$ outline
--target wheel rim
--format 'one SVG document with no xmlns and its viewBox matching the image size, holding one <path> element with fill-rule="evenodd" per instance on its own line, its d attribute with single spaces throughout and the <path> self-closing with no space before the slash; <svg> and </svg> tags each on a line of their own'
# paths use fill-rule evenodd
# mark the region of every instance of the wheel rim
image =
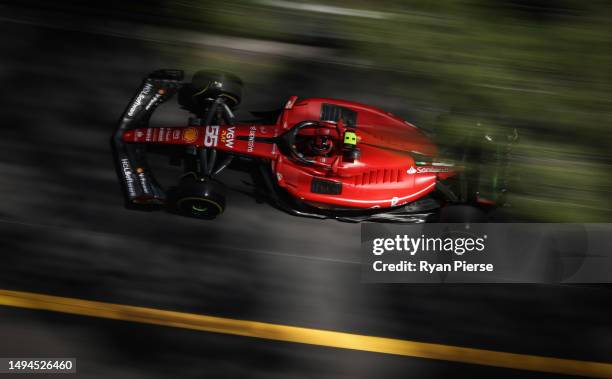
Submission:
<svg viewBox="0 0 612 379">
<path fill-rule="evenodd" d="M 177 208 L 184 214 L 185 214 L 197 217 L 215 217 L 223 212 L 223 207 L 216 202 L 210 199 L 191 197 L 180 199 L 177 203 Z"/>
<path fill-rule="evenodd" d="M 193 203 L 191 207 L 192 210 L 198 212 L 205 212 L 208 210 L 208 206 L 202 203 Z"/>
</svg>

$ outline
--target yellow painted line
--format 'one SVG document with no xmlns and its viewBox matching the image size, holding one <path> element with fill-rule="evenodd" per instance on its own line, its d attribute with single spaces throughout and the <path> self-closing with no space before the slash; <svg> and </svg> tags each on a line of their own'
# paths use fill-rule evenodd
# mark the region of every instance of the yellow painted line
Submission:
<svg viewBox="0 0 612 379">
<path fill-rule="evenodd" d="M 438 344 L 427 343 L 299 327 L 170 311 L 125 305 L 61 297 L 24 292 L 0 290 L 0 305 L 23 308 L 34 309 L 133 322 L 259 338 L 328 347 L 449 361 L 524 370 L 590 377 L 612 378 L 612 364 L 519 354 Z"/>
</svg>

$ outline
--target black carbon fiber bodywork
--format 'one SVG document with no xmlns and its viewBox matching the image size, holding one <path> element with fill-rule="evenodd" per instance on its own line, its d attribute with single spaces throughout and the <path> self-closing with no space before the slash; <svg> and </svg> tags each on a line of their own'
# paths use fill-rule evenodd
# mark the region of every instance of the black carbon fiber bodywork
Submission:
<svg viewBox="0 0 612 379">
<path fill-rule="evenodd" d="M 127 130 L 146 127 L 152 114 L 159 105 L 173 96 L 181 85 L 183 77 L 183 70 L 157 70 L 147 76 L 134 96 L 127 106 L 120 120 L 112 141 L 114 150 L 118 173 L 128 202 L 132 203 L 153 204 L 161 204 L 165 202 L 165 193 L 153 176 L 149 169 L 143 144 L 126 144 L 122 139 L 123 133 Z"/>
</svg>

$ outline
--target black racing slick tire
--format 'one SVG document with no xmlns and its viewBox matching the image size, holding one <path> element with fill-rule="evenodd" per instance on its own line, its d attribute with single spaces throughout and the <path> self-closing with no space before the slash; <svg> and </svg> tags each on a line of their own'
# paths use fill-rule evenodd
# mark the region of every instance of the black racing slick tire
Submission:
<svg viewBox="0 0 612 379">
<path fill-rule="evenodd" d="M 226 204 L 226 189 L 224 185 L 218 182 L 210 180 L 195 180 L 191 181 L 184 181 L 176 187 L 168 192 L 170 212 L 171 211 L 183 216 L 212 220 L 224 212 Z"/>
<path fill-rule="evenodd" d="M 226 104 L 231 108 L 235 108 L 241 103 L 243 83 L 240 78 L 230 73 L 209 71 L 199 71 L 194 74 L 191 82 L 184 85 L 179 92 L 178 100 L 180 105 L 191 112 L 197 114 L 202 113 L 202 110 L 207 108 L 211 102 L 220 97 L 224 99 Z"/>
<path fill-rule="evenodd" d="M 450 206 L 443 207 L 440 211 L 439 218 L 439 222 L 444 223 L 479 223 L 486 222 L 486 214 L 480 209 L 476 207 L 468 205 L 448 205 Z"/>
</svg>

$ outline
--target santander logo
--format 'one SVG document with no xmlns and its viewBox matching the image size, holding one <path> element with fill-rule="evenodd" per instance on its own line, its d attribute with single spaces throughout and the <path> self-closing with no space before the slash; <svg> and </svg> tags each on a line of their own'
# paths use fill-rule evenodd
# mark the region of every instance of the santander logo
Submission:
<svg viewBox="0 0 612 379">
<path fill-rule="evenodd" d="M 449 168 L 447 167 L 419 167 L 415 168 L 411 166 L 406 172 L 409 174 L 413 174 L 417 173 L 421 174 L 422 173 L 444 173 L 449 172 Z"/>
</svg>

